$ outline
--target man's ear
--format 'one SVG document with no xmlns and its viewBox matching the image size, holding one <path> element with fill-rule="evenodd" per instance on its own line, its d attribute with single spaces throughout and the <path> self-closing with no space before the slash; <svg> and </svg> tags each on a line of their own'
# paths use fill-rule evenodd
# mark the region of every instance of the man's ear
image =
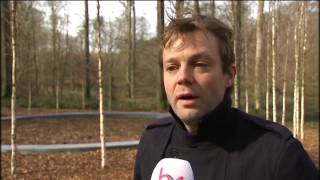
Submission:
<svg viewBox="0 0 320 180">
<path fill-rule="evenodd" d="M 227 74 L 227 81 L 226 85 L 227 87 L 231 87 L 234 83 L 235 77 L 237 73 L 236 67 L 235 64 L 232 64 L 231 66 L 230 64 L 229 71 Z"/>
</svg>

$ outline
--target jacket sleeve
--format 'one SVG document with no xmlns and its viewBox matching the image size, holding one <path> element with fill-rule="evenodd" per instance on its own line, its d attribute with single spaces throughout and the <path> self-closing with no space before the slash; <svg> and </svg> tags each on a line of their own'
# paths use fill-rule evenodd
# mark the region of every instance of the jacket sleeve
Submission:
<svg viewBox="0 0 320 180">
<path fill-rule="evenodd" d="M 300 142 L 296 139 L 292 137 L 287 142 L 286 146 L 282 152 L 280 154 L 279 162 L 277 166 L 277 170 L 275 174 L 275 180 L 317 180 L 319 177 L 319 172 L 306 152 Z"/>
</svg>

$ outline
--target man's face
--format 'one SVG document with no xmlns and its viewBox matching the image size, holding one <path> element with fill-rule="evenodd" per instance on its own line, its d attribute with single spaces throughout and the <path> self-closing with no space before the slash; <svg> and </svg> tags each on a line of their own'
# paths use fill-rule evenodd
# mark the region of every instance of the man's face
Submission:
<svg viewBox="0 0 320 180">
<path fill-rule="evenodd" d="M 222 61 L 219 55 L 217 40 L 214 36 L 209 33 L 204 34 L 202 31 L 197 31 L 186 35 L 184 39 L 180 38 L 173 42 L 170 47 L 165 47 L 163 51 L 163 65 L 164 85 L 168 100 L 173 110 L 180 119 L 187 125 L 193 127 L 197 127 L 199 123 L 200 118 L 214 109 L 223 99 L 227 87 L 230 87 L 233 83 L 235 72 L 235 68 L 233 64 L 231 67 L 231 73 L 224 73 L 222 67 Z"/>
</svg>

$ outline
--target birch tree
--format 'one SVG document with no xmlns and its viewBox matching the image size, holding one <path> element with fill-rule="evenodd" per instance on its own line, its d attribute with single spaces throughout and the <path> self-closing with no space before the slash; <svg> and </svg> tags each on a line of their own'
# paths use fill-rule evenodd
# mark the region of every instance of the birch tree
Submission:
<svg viewBox="0 0 320 180">
<path fill-rule="evenodd" d="M 269 103 L 270 97 L 270 78 L 270 27 L 269 29 L 270 23 L 270 18 L 268 18 L 267 23 L 267 27 L 266 44 L 267 44 L 266 51 L 267 56 L 266 59 L 266 92 L 266 119 L 269 120 L 270 114 L 269 107 L 270 107 Z M 268 9 L 269 15 L 271 12 L 271 7 L 269 3 L 269 11 Z"/>
<path fill-rule="evenodd" d="M 249 102 L 248 87 L 249 83 L 248 82 L 248 36 L 246 30 L 245 31 L 244 38 L 245 36 L 244 45 L 244 73 L 245 89 L 245 110 L 248 114 L 249 112 Z"/>
<path fill-rule="evenodd" d="M 263 21 L 264 2 L 263 0 L 258 2 L 258 12 L 256 30 L 256 40 L 257 38 L 256 44 L 256 48 L 255 67 L 255 72 L 254 70 L 255 78 L 254 86 L 255 104 L 255 109 L 257 112 L 260 108 L 260 93 L 259 74 L 259 69 L 261 58 L 262 49 L 262 45 Z"/>
<path fill-rule="evenodd" d="M 276 38 L 275 25 L 276 27 L 275 16 L 275 4 L 273 1 L 272 6 L 272 40 L 271 44 L 272 50 L 272 98 L 273 106 L 272 104 L 273 110 L 273 122 L 277 122 L 277 117 L 276 112 L 277 114 L 276 99 L 276 82 L 275 78 L 276 78 L 275 72 L 276 50 L 276 46 L 275 42 Z"/>
<path fill-rule="evenodd" d="M 282 125 L 285 125 L 286 111 L 286 92 L 287 76 L 287 69 L 288 63 L 289 47 L 289 22 L 287 26 L 288 28 L 287 27 L 286 38 L 286 49 L 285 60 L 284 71 L 283 88 L 283 96 L 282 103 L 283 101 L 282 110 Z"/>
<path fill-rule="evenodd" d="M 184 9 L 184 0 L 176 0 L 175 10 L 176 16 L 176 18 L 182 18 L 183 17 Z"/>
<path fill-rule="evenodd" d="M 11 105 L 11 146 L 12 150 L 11 155 L 11 174 L 15 176 L 16 170 L 15 158 L 16 156 L 16 75 L 16 38 L 15 40 L 16 34 L 16 17 L 17 1 L 10 1 L 12 2 L 11 7 L 11 21 L 12 19 L 11 26 L 11 36 L 12 48 L 11 46 L 12 52 L 12 86 Z"/>
<path fill-rule="evenodd" d="M 235 63 L 239 73 L 241 70 L 240 63 L 241 65 L 241 59 L 242 55 L 241 54 L 242 50 L 241 46 L 241 42 L 242 36 L 241 38 L 242 26 L 242 2 L 240 1 L 231 1 L 233 18 L 234 39 L 234 45 Z M 235 108 L 238 108 L 240 105 L 240 86 L 239 75 L 238 73 L 235 77 L 234 88 L 234 104 Z"/>
<path fill-rule="evenodd" d="M 301 27 L 301 19 L 302 15 L 301 14 L 302 12 L 300 6 L 300 1 L 297 6 L 297 15 L 298 23 L 295 24 L 294 33 L 295 61 L 295 67 L 294 86 L 294 99 L 293 118 L 293 133 L 294 137 L 297 137 L 299 134 L 299 82 L 298 78 L 299 64 L 299 48 L 300 50 L 299 41 L 299 37 L 298 37 Z M 300 13 L 300 17 L 298 14 L 298 13 Z"/>
<path fill-rule="evenodd" d="M 104 168 L 105 168 L 106 164 L 106 149 L 105 142 L 104 117 L 104 110 L 103 101 L 104 103 L 103 94 L 103 76 L 102 57 L 101 37 L 101 32 L 100 9 L 100 5 L 99 0 L 97 0 L 97 18 L 98 30 L 96 36 L 97 36 L 96 41 L 97 39 L 98 53 L 98 71 L 99 91 L 99 107 L 100 127 L 100 131 L 101 151 L 101 167 Z"/>
<path fill-rule="evenodd" d="M 303 18 L 303 28 L 301 36 L 302 42 L 302 48 L 301 67 L 301 109 L 300 128 L 300 138 L 303 139 L 304 139 L 304 121 L 305 121 L 304 117 L 305 103 L 304 98 L 305 74 L 305 62 L 306 54 L 307 38 L 307 23 L 308 19 L 307 12 L 307 4 L 304 4 L 307 2 L 302 2 Z"/>
</svg>

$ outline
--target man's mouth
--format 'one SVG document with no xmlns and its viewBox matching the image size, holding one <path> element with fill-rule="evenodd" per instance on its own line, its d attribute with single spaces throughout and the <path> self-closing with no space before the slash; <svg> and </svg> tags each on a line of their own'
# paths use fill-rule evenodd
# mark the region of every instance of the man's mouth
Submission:
<svg viewBox="0 0 320 180">
<path fill-rule="evenodd" d="M 190 106 L 195 104 L 197 98 L 198 99 L 199 97 L 193 94 L 189 94 L 189 93 L 187 94 L 181 94 L 177 96 L 177 100 L 181 102 L 184 106 Z"/>
<path fill-rule="evenodd" d="M 179 95 L 178 98 L 180 100 L 190 100 L 198 98 L 197 97 L 197 96 L 189 94 L 185 94 L 187 95 Z"/>
</svg>

